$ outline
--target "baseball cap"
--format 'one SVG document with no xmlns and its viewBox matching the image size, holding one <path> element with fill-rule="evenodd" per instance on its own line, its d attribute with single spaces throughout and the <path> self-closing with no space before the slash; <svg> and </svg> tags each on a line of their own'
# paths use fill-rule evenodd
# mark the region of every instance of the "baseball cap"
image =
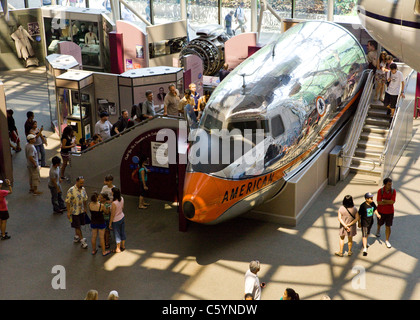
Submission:
<svg viewBox="0 0 420 320">
<path fill-rule="evenodd" d="M 32 134 L 28 134 L 30 135 L 27 135 L 27 139 L 28 141 L 32 139 L 35 139 L 36 137 L 36 136 Z"/>
<path fill-rule="evenodd" d="M 373 194 L 369 192 L 367 193 L 366 193 L 364 197 L 365 197 L 365 199 L 369 198 L 373 198 Z"/>
</svg>

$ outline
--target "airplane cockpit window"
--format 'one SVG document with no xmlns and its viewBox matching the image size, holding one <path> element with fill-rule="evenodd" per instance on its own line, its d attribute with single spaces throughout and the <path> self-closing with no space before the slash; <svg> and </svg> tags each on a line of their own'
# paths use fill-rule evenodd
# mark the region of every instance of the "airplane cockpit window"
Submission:
<svg viewBox="0 0 420 320">
<path fill-rule="evenodd" d="M 221 121 L 218 119 L 217 119 L 210 114 L 207 114 L 205 118 L 203 127 L 207 130 L 209 131 L 213 129 L 216 129 L 221 130 L 223 125 L 222 121 Z"/>
<path fill-rule="evenodd" d="M 280 115 L 276 115 L 278 116 L 273 117 L 271 121 L 271 126 L 272 130 L 271 130 L 273 138 L 275 138 L 279 136 L 284 133 L 285 129 L 284 130 L 284 125 Z"/>
<path fill-rule="evenodd" d="M 256 121 L 243 121 L 239 122 L 230 122 L 228 125 L 228 131 L 230 132 L 235 129 L 239 129 L 241 132 L 243 136 L 244 136 L 246 132 L 245 129 L 249 129 L 252 130 L 253 134 L 258 129 L 258 125 Z"/>
</svg>

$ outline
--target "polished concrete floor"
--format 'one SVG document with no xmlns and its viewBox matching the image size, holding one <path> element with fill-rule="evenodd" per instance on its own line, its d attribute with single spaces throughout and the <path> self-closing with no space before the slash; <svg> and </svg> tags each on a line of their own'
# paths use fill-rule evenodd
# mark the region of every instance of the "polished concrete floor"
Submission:
<svg viewBox="0 0 420 320">
<path fill-rule="evenodd" d="M 384 243 L 384 229 L 380 238 L 370 237 L 369 255 L 364 258 L 361 253 L 361 232 L 355 237 L 354 256 L 335 257 L 333 253 L 338 249 L 338 230 L 337 211 L 345 194 L 352 194 L 357 204 L 363 203 L 363 194 L 368 191 L 375 193 L 378 188 L 352 176 L 334 186 L 328 186 L 295 228 L 250 219 L 238 218 L 216 226 L 190 224 L 187 232 L 178 232 L 178 218 L 176 210 L 170 203 L 154 200 L 149 210 L 136 210 L 136 198 L 127 197 L 125 210 L 126 218 L 127 248 L 124 252 L 103 257 L 99 254 L 91 256 L 90 230 L 84 228 L 83 233 L 88 239 L 89 249 L 85 250 L 73 242 L 73 232 L 65 215 L 53 215 L 47 183 L 48 168 L 41 168 L 43 196 L 35 197 L 28 193 L 24 151 L 13 155 L 14 175 L 14 193 L 8 197 L 10 216 L 7 227 L 12 239 L 0 241 L 0 266 L 2 275 L 0 282 L 0 299 L 41 299 L 66 300 L 83 299 L 89 288 L 98 290 L 100 300 L 106 299 L 110 290 L 117 290 L 122 300 L 147 299 L 224 299 L 240 300 L 243 296 L 244 276 L 250 260 L 258 259 L 261 263 L 260 279 L 268 284 L 261 295 L 264 300 L 278 300 L 286 287 L 293 287 L 304 300 L 319 300 L 325 293 L 335 300 L 408 299 L 420 299 L 420 234 L 417 229 L 420 224 L 420 200 L 418 193 L 420 182 L 420 164 L 417 160 L 420 153 L 420 120 L 415 120 L 413 139 L 403 154 L 392 174 L 397 193 L 396 212 L 391 238 L 392 248 L 388 250 Z M 15 111 L 15 119 L 22 138 L 26 111 L 33 110 L 38 123 L 49 129 L 49 113 L 44 67 L 0 73 L 0 79 L 4 82 L 7 96 L 7 106 Z M 47 131 L 48 140 L 47 153 L 48 160 L 58 153 L 59 139 L 57 135 Z M 54 266 L 61 266 L 65 272 L 65 289 L 54 289 Z M 63 183 L 66 191 L 71 183 Z"/>
</svg>

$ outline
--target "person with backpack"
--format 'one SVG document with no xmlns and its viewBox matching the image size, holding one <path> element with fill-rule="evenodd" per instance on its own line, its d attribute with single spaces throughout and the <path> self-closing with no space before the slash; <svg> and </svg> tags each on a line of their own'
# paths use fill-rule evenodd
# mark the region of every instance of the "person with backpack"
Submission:
<svg viewBox="0 0 420 320">
<path fill-rule="evenodd" d="M 236 34 L 236 30 L 240 28 L 242 33 L 244 33 L 246 28 L 246 24 L 247 20 L 245 16 L 244 7 L 244 2 L 241 2 L 239 7 L 235 10 L 235 14 L 234 15 L 236 24 L 237 23 L 239 23 L 238 27 L 235 28 L 234 33 L 235 34 Z"/>
<path fill-rule="evenodd" d="M 138 174 L 140 187 L 139 202 L 138 208 L 141 209 L 147 209 L 150 204 L 145 202 L 144 198 L 147 193 L 148 189 L 147 184 L 146 184 L 148 179 L 147 174 L 150 170 L 146 168 L 147 158 L 146 156 L 142 155 L 141 154 L 139 161 L 139 169 Z"/>
<path fill-rule="evenodd" d="M 394 213 L 394 206 L 396 199 L 396 190 L 392 188 L 392 179 L 388 177 L 383 180 L 383 187 L 378 190 L 377 197 L 378 208 L 377 209 L 381 217 L 377 221 L 377 229 L 376 236 L 380 238 L 380 230 L 381 226 L 385 224 L 385 233 L 386 239 L 385 243 L 388 249 L 392 247 L 389 241 L 391 231 L 391 227 L 393 223 Z"/>
</svg>

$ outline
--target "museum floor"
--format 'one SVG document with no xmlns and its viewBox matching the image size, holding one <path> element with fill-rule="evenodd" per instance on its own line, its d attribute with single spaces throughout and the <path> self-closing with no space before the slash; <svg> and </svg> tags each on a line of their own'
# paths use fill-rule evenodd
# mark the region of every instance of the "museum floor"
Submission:
<svg viewBox="0 0 420 320">
<path fill-rule="evenodd" d="M 416 226 L 420 225 L 420 200 L 418 194 L 420 182 L 420 120 L 414 120 L 414 137 L 403 154 L 392 174 L 397 193 L 396 212 L 391 238 L 392 249 L 386 249 L 383 228 L 381 238 L 371 237 L 368 257 L 361 254 L 361 230 L 356 236 L 352 256 L 337 257 L 333 254 L 338 248 L 338 230 L 337 211 L 345 194 L 351 194 L 358 206 L 364 201 L 363 194 L 369 191 L 376 195 L 378 187 L 366 184 L 352 176 L 334 186 L 328 186 L 295 228 L 288 228 L 276 224 L 240 218 L 215 226 L 190 224 L 186 233 L 179 232 L 176 209 L 164 201 L 152 200 L 149 210 L 136 210 L 137 199 L 127 196 L 125 211 L 126 217 L 127 251 L 102 257 L 100 253 L 91 256 L 90 229 L 83 230 L 90 246 L 86 251 L 73 242 L 73 232 L 65 215 L 53 215 L 47 183 L 48 168 L 41 168 L 42 196 L 36 197 L 28 193 L 25 152 L 13 153 L 14 177 L 14 193 L 8 197 L 10 216 L 7 227 L 11 239 L 0 242 L 1 289 L 0 300 L 26 299 L 81 300 L 89 289 L 98 289 L 100 300 L 105 300 L 110 290 L 118 290 L 121 300 L 146 299 L 223 299 L 242 300 L 245 274 L 250 260 L 257 259 L 263 264 L 258 277 L 268 284 L 261 295 L 264 300 L 279 300 L 286 287 L 294 288 L 303 300 L 319 300 L 325 293 L 335 300 L 384 299 L 420 299 L 420 235 Z M 39 124 L 49 127 L 46 80 L 43 67 L 1 73 L 0 79 L 4 82 L 8 108 L 12 109 L 22 140 L 23 126 L 27 111 L 32 110 Z M 54 277 L 53 266 L 65 267 L 65 289 L 53 289 L 52 282 Z M 48 141 L 47 152 L 48 161 L 59 152 L 59 137 L 47 130 Z M 65 191 L 71 183 L 63 183 Z"/>
</svg>

